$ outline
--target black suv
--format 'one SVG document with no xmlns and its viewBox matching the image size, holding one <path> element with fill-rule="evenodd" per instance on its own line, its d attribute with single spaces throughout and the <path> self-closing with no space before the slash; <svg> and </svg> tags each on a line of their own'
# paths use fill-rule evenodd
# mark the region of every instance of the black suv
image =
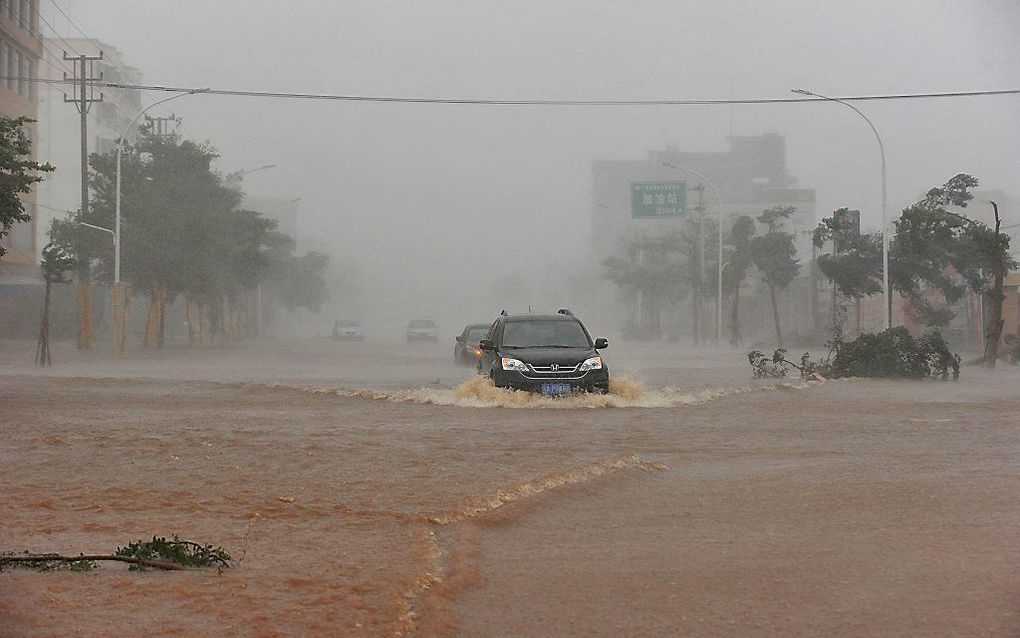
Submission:
<svg viewBox="0 0 1020 638">
<path fill-rule="evenodd" d="M 491 326 L 486 339 L 479 341 L 482 354 L 478 366 L 478 373 L 491 378 L 497 387 L 525 390 L 553 395 L 567 394 L 578 391 L 607 393 L 609 384 L 609 371 L 598 350 L 608 347 L 608 341 L 603 338 L 593 340 L 581 322 L 569 310 L 561 309 L 555 315 L 508 315 L 504 312 Z"/>
</svg>

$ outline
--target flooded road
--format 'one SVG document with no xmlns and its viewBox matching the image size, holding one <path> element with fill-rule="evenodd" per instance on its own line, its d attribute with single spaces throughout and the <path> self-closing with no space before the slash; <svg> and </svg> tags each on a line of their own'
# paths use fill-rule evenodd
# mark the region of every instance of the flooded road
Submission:
<svg viewBox="0 0 1020 638">
<path fill-rule="evenodd" d="M 296 342 L 235 349 L 134 354 L 119 362 L 101 353 L 53 352 L 59 366 L 41 372 L 22 365 L 16 353 L 0 363 L 0 550 L 102 554 L 135 540 L 174 535 L 227 548 L 237 564 L 224 572 L 135 573 L 105 564 L 90 573 L 6 571 L 0 575 L 0 636 L 664 636 L 1020 636 L 1020 427 L 1020 373 L 965 368 L 960 383 L 849 381 L 817 383 L 754 381 L 740 351 L 723 358 L 686 352 L 679 344 L 615 347 L 606 356 L 616 379 L 611 396 L 554 399 L 496 391 L 453 362 L 446 346 L 406 346 Z"/>
</svg>

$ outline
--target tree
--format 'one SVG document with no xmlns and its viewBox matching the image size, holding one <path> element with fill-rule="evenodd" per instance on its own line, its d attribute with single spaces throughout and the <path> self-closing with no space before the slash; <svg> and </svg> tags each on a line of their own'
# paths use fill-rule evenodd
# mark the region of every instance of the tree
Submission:
<svg viewBox="0 0 1020 638">
<path fill-rule="evenodd" d="M 763 212 L 756 220 L 768 227 L 768 233 L 751 239 L 751 253 L 752 261 L 762 274 L 765 281 L 769 288 L 778 347 L 783 347 L 783 341 L 778 310 L 777 290 L 785 289 L 801 269 L 796 258 L 796 251 L 793 241 L 793 235 L 783 231 L 783 221 L 791 216 L 796 211 L 794 207 L 776 206 Z"/>
<path fill-rule="evenodd" d="M 923 293 L 926 286 L 937 288 L 949 304 L 961 298 L 968 289 L 978 294 L 986 294 L 995 304 L 995 279 L 997 275 L 1017 266 L 1009 253 L 1009 237 L 982 223 L 951 211 L 947 207 L 965 208 L 973 196 L 969 191 L 978 185 L 977 178 L 960 173 L 941 186 L 930 190 L 923 199 L 905 209 L 896 223 L 897 233 L 890 254 L 890 277 L 893 288 L 909 297 L 922 322 L 931 326 L 945 326 L 954 315 L 949 309 L 933 306 Z"/>
<path fill-rule="evenodd" d="M 1011 260 L 1009 250 L 1010 237 L 1000 232 L 1001 221 L 997 203 L 991 200 L 989 204 L 993 207 L 995 224 L 991 237 L 986 234 L 981 238 L 986 245 L 981 250 L 988 255 L 992 270 L 992 284 L 986 294 L 990 304 L 988 322 L 986 330 L 986 345 L 984 355 L 984 366 L 994 370 L 998 356 L 998 348 L 1004 322 L 1002 318 L 1002 307 L 1005 296 L 1003 291 L 1006 272 L 1010 267 L 1015 267 L 1016 263 Z"/>
<path fill-rule="evenodd" d="M 51 172 L 56 169 L 48 163 L 40 164 L 32 159 L 31 141 L 26 133 L 26 126 L 36 121 L 26 117 L 11 118 L 0 115 L 0 240 L 9 233 L 14 224 L 31 221 L 31 217 L 25 210 L 21 195 L 30 193 L 32 185 L 43 180 L 40 172 Z M 0 259 L 6 251 L 0 242 Z"/>
<path fill-rule="evenodd" d="M 849 209 L 845 207 L 836 210 L 831 217 L 823 218 L 812 234 L 814 246 L 821 248 L 826 241 L 832 240 L 832 252 L 817 258 L 818 267 L 844 297 L 855 300 L 859 306 L 861 298 L 881 292 L 880 276 L 882 260 L 882 239 L 880 233 L 860 234 L 858 225 L 852 223 Z M 839 331 L 840 327 L 835 315 L 836 296 L 833 292 L 834 327 Z M 858 330 L 860 320 L 858 315 Z"/>
<path fill-rule="evenodd" d="M 749 268 L 753 263 L 751 247 L 756 231 L 755 221 L 749 216 L 743 215 L 735 219 L 727 244 L 732 246 L 727 266 L 723 273 L 723 289 L 732 293 L 733 300 L 730 323 L 731 336 L 730 344 L 736 346 L 742 342 L 740 331 L 739 314 L 739 290 Z"/>
<path fill-rule="evenodd" d="M 36 364 L 42 366 L 52 366 L 49 344 L 50 312 L 51 287 L 53 283 L 70 283 L 66 277 L 73 269 L 76 261 L 51 241 L 42 249 L 41 272 L 45 282 L 45 293 L 35 360 Z"/>
<path fill-rule="evenodd" d="M 680 260 L 682 239 L 680 233 L 670 233 L 656 236 L 634 235 L 624 241 L 617 255 L 602 261 L 606 278 L 628 292 L 640 293 L 641 303 L 644 308 L 639 308 L 639 318 L 638 333 L 642 336 L 649 333 L 657 337 L 660 332 L 660 313 L 662 303 L 679 298 L 678 283 L 681 279 L 684 268 Z"/>
</svg>

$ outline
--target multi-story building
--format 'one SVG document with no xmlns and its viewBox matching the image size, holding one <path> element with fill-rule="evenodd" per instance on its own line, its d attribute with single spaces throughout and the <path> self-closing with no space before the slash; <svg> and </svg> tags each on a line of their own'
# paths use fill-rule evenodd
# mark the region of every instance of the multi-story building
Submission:
<svg viewBox="0 0 1020 638">
<path fill-rule="evenodd" d="M 689 170 L 704 175 L 717 190 L 721 201 L 721 210 L 711 188 L 703 192 L 706 219 L 717 219 L 721 214 L 725 235 L 737 215 L 757 216 L 764 210 L 778 205 L 795 207 L 795 213 L 786 225 L 790 232 L 809 230 L 815 227 L 815 190 L 795 187 L 796 180 L 787 173 L 784 138 L 776 133 L 752 137 L 730 137 L 730 150 L 722 152 L 684 152 L 674 146 L 648 153 L 647 159 L 593 161 L 593 201 L 592 216 L 595 246 L 600 256 L 616 252 L 619 239 L 635 232 L 667 232 L 677 226 L 678 219 L 634 219 L 631 215 L 631 184 L 637 182 L 658 182 L 681 181 L 688 183 L 688 210 L 695 217 L 700 195 L 695 189 L 704 181 Z M 809 242 L 800 239 L 798 246 L 809 246 Z"/>
<path fill-rule="evenodd" d="M 38 153 L 58 169 L 38 185 L 39 219 L 37 243 L 44 244 L 51 220 L 81 208 L 81 117 L 75 104 L 64 99 L 73 99 L 73 87 L 66 84 L 41 84 L 39 89 L 38 128 Z M 65 72 L 70 78 L 74 71 L 73 63 L 63 56 L 103 56 L 88 64 L 89 75 L 111 83 L 140 84 L 143 76 L 137 69 L 127 64 L 119 50 L 114 46 L 90 39 L 46 39 L 42 73 L 44 79 L 62 79 Z M 91 104 L 86 119 L 88 153 L 106 154 L 115 150 L 119 139 L 130 122 L 142 110 L 141 91 L 105 87 L 101 89 L 102 100 Z M 136 131 L 129 131 L 127 138 L 131 141 Z"/>
<path fill-rule="evenodd" d="M 0 87 L 0 111 L 4 116 L 37 118 L 37 103 L 38 87 L 35 80 L 39 71 L 43 50 L 42 38 L 39 32 L 39 16 L 37 0 L 0 0 Z M 15 224 L 3 241 L 7 252 L 0 261 L 0 283 L 10 295 L 14 286 L 38 283 L 39 279 L 36 255 L 35 229 L 37 225 L 36 191 L 21 196 L 26 212 L 33 217 L 32 222 Z M 47 159 L 38 152 L 37 143 L 38 133 L 36 125 L 29 125 L 28 131 L 36 158 Z"/>
<path fill-rule="evenodd" d="M 592 244 L 599 259 L 619 253 L 622 241 L 635 234 L 656 235 L 682 229 L 682 217 L 636 218 L 632 215 L 632 186 L 639 182 L 686 182 L 688 218 L 696 221 L 704 217 L 704 234 L 715 234 L 720 219 L 724 238 L 728 234 L 736 217 L 743 215 L 754 217 L 775 206 L 791 206 L 796 210 L 785 225 L 787 232 L 794 233 L 803 279 L 796 287 L 804 289 L 802 294 L 792 295 L 785 312 L 797 320 L 796 329 L 807 331 L 816 320 L 816 303 L 812 298 L 808 264 L 812 254 L 810 233 L 816 225 L 815 189 L 799 187 L 787 170 L 784 138 L 777 134 L 729 137 L 730 150 L 719 152 L 685 152 L 674 146 L 649 152 L 646 159 L 593 161 L 592 220 Z M 617 321 L 629 324 L 641 334 L 648 333 L 647 300 L 643 302 L 638 299 L 620 299 L 621 305 L 629 308 Z M 715 263 L 715 245 L 706 245 L 704 249 L 710 263 Z M 710 321 L 706 312 L 706 323 L 715 323 L 714 314 Z M 706 176 L 707 182 L 696 174 Z"/>
</svg>

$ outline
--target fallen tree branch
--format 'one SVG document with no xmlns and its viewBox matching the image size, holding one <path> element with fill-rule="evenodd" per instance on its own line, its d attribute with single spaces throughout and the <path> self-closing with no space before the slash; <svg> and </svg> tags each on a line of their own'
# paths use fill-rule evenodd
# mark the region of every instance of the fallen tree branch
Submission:
<svg viewBox="0 0 1020 638">
<path fill-rule="evenodd" d="M 108 555 L 90 555 L 66 556 L 58 554 L 25 554 L 23 555 L 6 555 L 0 556 L 0 572 L 6 566 L 11 565 L 44 563 L 46 567 L 50 563 L 76 563 L 102 561 L 113 561 L 166 570 L 179 570 L 184 569 L 183 565 L 167 561 L 143 559 L 128 556 Z"/>
</svg>

